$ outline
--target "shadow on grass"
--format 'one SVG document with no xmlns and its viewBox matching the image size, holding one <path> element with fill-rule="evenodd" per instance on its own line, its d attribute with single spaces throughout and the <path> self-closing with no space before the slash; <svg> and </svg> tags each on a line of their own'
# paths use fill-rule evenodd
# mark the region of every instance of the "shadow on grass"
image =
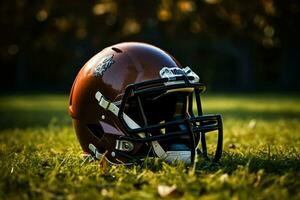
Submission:
<svg viewBox="0 0 300 200">
<path fill-rule="evenodd" d="M 255 173 L 261 170 L 268 174 L 274 174 L 278 175 L 282 174 L 282 175 L 288 172 L 299 173 L 300 169 L 300 161 L 299 154 L 293 157 L 273 158 L 268 159 L 266 157 L 253 154 L 247 156 L 233 155 L 227 154 L 225 151 L 224 154 L 219 162 L 215 163 L 209 162 L 211 161 L 206 161 L 200 158 L 196 165 L 196 174 L 210 173 L 214 173 L 220 170 L 224 173 L 232 174 L 234 172 L 239 169 L 248 173 Z M 176 169 L 180 170 L 183 169 L 191 168 L 191 166 L 187 166 L 180 162 L 175 164 L 168 164 L 161 160 L 157 159 L 150 159 L 144 161 L 141 165 L 137 164 L 137 166 L 150 170 L 153 172 L 158 172 L 166 168 L 174 169 L 173 166 L 176 166 Z"/>
<path fill-rule="evenodd" d="M 259 170 L 263 170 L 265 173 L 272 174 L 282 175 L 288 172 L 299 173 L 300 169 L 300 155 L 297 154 L 293 155 L 288 155 L 277 157 L 274 154 L 272 157 L 256 155 L 257 154 L 250 154 L 246 156 L 224 152 L 223 151 L 223 155 L 221 159 L 218 163 L 212 163 L 205 161 L 201 160 L 201 161 L 197 163 L 196 168 L 200 172 L 215 172 L 221 169 L 225 173 L 231 174 L 238 169 L 241 169 L 250 173 L 255 173 L 259 171 Z"/>
<path fill-rule="evenodd" d="M 208 172 L 212 172 L 217 171 L 221 169 L 225 172 L 229 174 L 235 170 L 240 167 L 246 167 L 249 172 L 256 172 L 262 169 L 267 173 L 282 174 L 289 172 L 293 172 L 298 173 L 300 170 L 300 162 L 299 158 L 292 158 L 270 159 L 254 155 L 247 156 L 247 157 L 236 155 L 224 155 L 219 163 L 213 164 L 200 162 L 197 166 L 197 169 L 204 170 Z"/>
</svg>

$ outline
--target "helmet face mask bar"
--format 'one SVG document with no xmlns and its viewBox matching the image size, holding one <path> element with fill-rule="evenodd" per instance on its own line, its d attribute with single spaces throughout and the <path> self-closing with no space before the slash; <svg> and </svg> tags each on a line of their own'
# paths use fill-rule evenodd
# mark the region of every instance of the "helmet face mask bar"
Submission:
<svg viewBox="0 0 300 200">
<path fill-rule="evenodd" d="M 153 154 L 169 162 L 180 160 L 188 164 L 193 163 L 197 152 L 198 144 L 201 143 L 202 151 L 202 155 L 205 159 L 209 159 L 207 153 L 207 147 L 205 134 L 212 131 L 218 131 L 217 145 L 214 157 L 211 161 L 216 162 L 220 159 L 222 152 L 222 145 L 223 135 L 221 115 L 203 115 L 201 106 L 200 93 L 205 90 L 205 86 L 200 83 L 193 83 L 189 81 L 194 77 L 182 76 L 176 76 L 171 79 L 165 78 L 148 81 L 130 85 L 126 88 L 118 114 L 118 118 L 126 129 L 127 135 L 119 137 L 121 141 L 126 141 L 145 144 L 152 147 Z M 147 102 L 163 98 L 165 95 L 169 95 L 173 99 L 179 96 L 181 92 L 183 97 L 186 97 L 184 102 L 181 102 L 184 108 L 180 113 L 179 117 L 167 120 L 157 119 L 156 122 L 149 123 L 151 120 L 148 115 L 152 114 L 151 116 L 155 118 L 159 116 L 152 113 L 157 110 L 162 116 L 165 111 L 164 106 L 169 106 L 165 104 L 154 104 L 154 106 L 144 106 L 144 102 L 145 96 L 156 96 Z M 138 126 L 134 126 L 130 125 L 132 119 L 128 122 L 128 116 L 131 116 L 125 107 L 133 107 L 135 115 L 140 115 L 140 121 L 137 116 L 133 118 Z M 164 151 L 161 146 L 169 146 L 169 149 L 177 145 L 174 151 Z M 185 155 L 174 153 L 176 151 L 179 152 L 184 146 Z M 194 98 L 196 99 L 196 117 L 193 106 Z M 116 151 L 116 154 L 120 153 L 124 157 L 125 152 Z M 174 152 L 170 157 L 168 154 L 169 152 Z M 178 144 L 172 144 L 177 139 Z M 131 106 L 133 101 L 136 106 Z M 166 102 L 170 105 L 170 100 Z M 149 108 L 152 112 L 149 114 Z M 130 157 L 129 153 L 127 156 Z"/>
</svg>

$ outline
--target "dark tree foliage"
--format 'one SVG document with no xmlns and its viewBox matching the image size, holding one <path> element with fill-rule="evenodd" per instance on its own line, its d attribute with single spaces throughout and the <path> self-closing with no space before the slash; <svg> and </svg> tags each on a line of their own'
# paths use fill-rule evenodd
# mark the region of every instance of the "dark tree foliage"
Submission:
<svg viewBox="0 0 300 200">
<path fill-rule="evenodd" d="M 235 91 L 264 89 L 291 90 L 296 90 L 300 89 L 297 77 L 300 65 L 299 26 L 300 6 L 297 0 L 159 0 L 126 0 L 122 1 L 112 0 L 90 1 L 68 0 L 61 1 L 55 0 L 41 0 L 37 1 L 23 0 L 5 0 L 0 2 L 0 23 L 1 27 L 0 38 L 0 48 L 1 68 L 3 77 L 1 81 L 1 90 L 61 90 L 65 91 L 69 89 L 76 74 L 83 64 L 93 55 L 108 45 L 124 41 L 139 41 L 151 43 L 157 45 L 175 55 L 183 65 L 189 65 L 200 74 L 201 79 L 214 89 Z"/>
</svg>

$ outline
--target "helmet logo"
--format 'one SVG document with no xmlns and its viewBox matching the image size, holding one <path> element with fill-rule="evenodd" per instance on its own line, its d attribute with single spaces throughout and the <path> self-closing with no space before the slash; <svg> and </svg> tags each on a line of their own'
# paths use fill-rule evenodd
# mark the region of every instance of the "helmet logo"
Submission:
<svg viewBox="0 0 300 200">
<path fill-rule="evenodd" d="M 98 77 L 103 75 L 106 70 L 111 67 L 111 65 L 115 63 L 115 61 L 113 59 L 114 54 L 113 56 L 113 54 L 103 58 L 100 62 L 95 68 L 93 73 L 94 77 Z"/>
</svg>

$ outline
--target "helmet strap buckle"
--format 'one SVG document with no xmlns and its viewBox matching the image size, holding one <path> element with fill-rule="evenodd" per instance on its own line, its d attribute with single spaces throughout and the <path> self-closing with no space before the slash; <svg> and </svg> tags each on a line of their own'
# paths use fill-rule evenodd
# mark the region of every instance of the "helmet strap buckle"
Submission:
<svg viewBox="0 0 300 200">
<path fill-rule="evenodd" d="M 116 144 L 115 149 L 122 151 L 130 152 L 131 151 L 134 149 L 134 145 L 130 142 L 126 140 L 116 140 Z"/>
</svg>

